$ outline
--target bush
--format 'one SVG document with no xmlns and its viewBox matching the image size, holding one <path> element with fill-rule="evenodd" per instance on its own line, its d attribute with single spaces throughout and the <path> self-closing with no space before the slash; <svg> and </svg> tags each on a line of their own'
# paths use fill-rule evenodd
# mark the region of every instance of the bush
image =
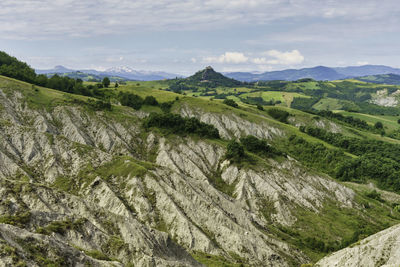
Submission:
<svg viewBox="0 0 400 267">
<path fill-rule="evenodd" d="M 381 194 L 379 193 L 374 189 L 374 190 L 365 194 L 366 197 L 371 198 L 377 200 L 381 202 L 383 202 L 383 199 L 381 198 Z"/>
<path fill-rule="evenodd" d="M 235 108 L 238 108 L 238 105 L 234 100 L 230 99 L 224 99 L 223 103 L 229 106 L 231 106 Z"/>
<path fill-rule="evenodd" d="M 146 128 L 155 127 L 167 130 L 172 133 L 177 134 L 196 134 L 203 137 L 210 138 L 220 138 L 219 133 L 217 129 L 212 125 L 201 122 L 196 118 L 184 118 L 179 115 L 170 113 L 166 113 L 162 114 L 152 113 L 148 118 L 144 120 L 144 127 Z"/>
<path fill-rule="evenodd" d="M 119 99 L 122 105 L 131 107 L 137 110 L 139 110 L 143 104 L 144 102 L 144 100 L 139 96 L 138 95 L 126 92 L 120 92 L 118 96 Z"/>
<path fill-rule="evenodd" d="M 158 104 L 158 103 L 155 97 L 153 96 L 146 96 L 146 98 L 144 100 L 144 104 L 147 105 L 157 106 Z"/>
<path fill-rule="evenodd" d="M 264 110 L 263 106 L 259 104 L 257 104 L 257 109 L 258 109 L 262 111 Z"/>
<path fill-rule="evenodd" d="M 160 104 L 160 107 L 162 111 L 167 113 L 170 112 L 171 109 L 174 103 L 174 101 L 170 101 L 168 102 L 164 102 Z"/>
<path fill-rule="evenodd" d="M 95 100 L 89 99 L 87 102 L 87 103 L 92 109 L 97 110 L 111 110 L 112 108 L 112 106 L 110 102 L 106 102 L 101 100 Z"/>
<path fill-rule="evenodd" d="M 243 146 L 235 140 L 231 140 L 228 144 L 227 146 L 227 150 L 225 156 L 228 159 L 236 161 L 240 161 L 244 156 L 245 154 Z"/>
<path fill-rule="evenodd" d="M 376 129 L 383 129 L 383 125 L 382 122 L 376 122 L 374 126 Z"/>
<path fill-rule="evenodd" d="M 248 136 L 240 138 L 240 141 L 244 148 L 250 152 L 265 156 L 276 155 L 281 155 L 282 153 L 271 146 L 269 145 L 265 139 L 259 139 L 254 136 L 250 135 L 248 135 Z"/>
<path fill-rule="evenodd" d="M 286 111 L 275 108 L 273 108 L 268 110 L 268 114 L 275 119 L 281 122 L 286 123 L 287 123 L 287 118 L 288 118 L 290 114 L 287 112 Z"/>
</svg>

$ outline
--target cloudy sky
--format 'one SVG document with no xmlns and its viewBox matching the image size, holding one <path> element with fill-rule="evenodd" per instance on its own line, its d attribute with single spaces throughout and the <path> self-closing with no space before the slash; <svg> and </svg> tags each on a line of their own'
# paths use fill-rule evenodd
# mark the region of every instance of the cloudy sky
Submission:
<svg viewBox="0 0 400 267">
<path fill-rule="evenodd" d="M 87 68 L 104 69 L 116 66 L 128 66 L 139 70 L 160 70 L 183 74 L 189 74 L 210 64 L 218 71 L 263 71 L 307 67 L 319 65 L 334 66 L 373 64 L 384 64 L 400 68 L 400 5 L 394 0 L 173 0 L 0 0 L 0 49 L 25 61 L 35 68 L 50 68 L 58 64 L 73 68 Z"/>
</svg>

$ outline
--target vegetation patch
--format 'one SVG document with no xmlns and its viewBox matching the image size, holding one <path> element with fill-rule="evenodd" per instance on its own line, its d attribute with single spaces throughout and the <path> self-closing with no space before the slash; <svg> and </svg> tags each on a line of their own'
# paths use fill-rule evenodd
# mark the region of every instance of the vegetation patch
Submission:
<svg viewBox="0 0 400 267">
<path fill-rule="evenodd" d="M 232 182 L 234 183 L 229 184 L 222 179 L 220 170 L 214 173 L 210 175 L 210 176 L 208 179 L 211 184 L 217 189 L 222 192 L 232 197 L 234 197 L 235 187 L 236 189 L 237 182 Z"/>
<path fill-rule="evenodd" d="M 287 123 L 287 120 L 290 114 L 286 111 L 280 109 L 274 108 L 268 110 L 268 114 L 275 119 L 281 122 L 286 123 Z"/>
<path fill-rule="evenodd" d="M 127 156 L 121 156 L 116 158 L 112 161 L 107 163 L 94 170 L 95 173 L 106 180 L 109 180 L 113 176 L 128 177 L 129 175 L 135 177 L 141 177 L 145 175 L 149 170 L 155 167 L 150 163 L 136 160 L 131 157 Z"/>
<path fill-rule="evenodd" d="M 86 222 L 86 218 L 83 218 L 76 220 L 54 221 L 44 227 L 41 227 L 37 228 L 36 232 L 42 234 L 48 235 L 52 233 L 57 233 L 63 235 L 69 230 L 74 230 L 78 231 L 82 229 L 83 224 Z"/>
<path fill-rule="evenodd" d="M 24 212 L 14 215 L 4 215 L 0 216 L 0 223 L 8 224 L 13 225 L 19 227 L 25 227 L 30 221 L 31 217 L 31 213 L 29 212 Z"/>
<path fill-rule="evenodd" d="M 223 103 L 226 105 L 236 108 L 237 108 L 239 107 L 237 103 L 232 99 L 231 99 L 225 98 L 227 99 L 224 99 Z"/>
<path fill-rule="evenodd" d="M 179 115 L 170 113 L 166 113 L 162 114 L 152 113 L 149 117 L 144 120 L 143 124 L 145 128 L 157 127 L 169 133 L 184 135 L 187 134 L 195 134 L 202 137 L 211 138 L 220 138 L 219 133 L 217 129 L 212 125 L 201 122 L 196 118 L 184 118 Z"/>
<path fill-rule="evenodd" d="M 107 261 L 111 261 L 111 259 L 106 255 L 102 252 L 98 250 L 84 250 L 85 254 L 95 259 Z"/>
<path fill-rule="evenodd" d="M 229 260 L 221 256 L 213 255 L 198 251 L 193 251 L 191 254 L 194 259 L 199 262 L 209 267 L 235 267 L 250 266 L 242 262 L 235 262 L 233 259 Z"/>
<path fill-rule="evenodd" d="M 400 158 L 400 145 L 391 144 L 380 141 L 347 137 L 339 133 L 331 133 L 319 128 L 309 127 L 300 127 L 300 130 L 314 137 L 321 139 L 328 143 L 341 148 L 359 157 L 346 160 L 339 160 L 337 166 L 336 164 L 334 176 L 345 181 L 350 181 L 356 178 L 362 181 L 370 179 L 376 180 L 382 188 L 396 191 L 400 191 L 400 182 L 398 178 L 400 175 L 400 164 L 397 159 Z"/>
</svg>

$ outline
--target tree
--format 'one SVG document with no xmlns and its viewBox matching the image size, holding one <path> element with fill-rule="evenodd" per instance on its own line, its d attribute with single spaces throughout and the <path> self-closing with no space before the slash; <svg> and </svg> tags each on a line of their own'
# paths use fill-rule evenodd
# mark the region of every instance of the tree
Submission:
<svg viewBox="0 0 400 267">
<path fill-rule="evenodd" d="M 102 83 L 105 88 L 108 88 L 110 84 L 110 79 L 108 77 L 104 77 Z"/>
<path fill-rule="evenodd" d="M 119 85 L 118 82 L 115 82 L 115 88 L 118 88 Z"/>
<path fill-rule="evenodd" d="M 382 122 L 376 122 L 374 126 L 376 129 L 383 129 L 383 125 Z"/>
<path fill-rule="evenodd" d="M 257 104 L 257 109 L 258 109 L 262 111 L 264 110 L 263 106 L 259 104 Z"/>
</svg>

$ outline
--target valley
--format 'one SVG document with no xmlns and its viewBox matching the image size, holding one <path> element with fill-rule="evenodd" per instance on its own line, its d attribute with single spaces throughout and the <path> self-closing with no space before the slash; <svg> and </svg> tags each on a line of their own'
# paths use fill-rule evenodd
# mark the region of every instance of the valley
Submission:
<svg viewBox="0 0 400 267">
<path fill-rule="evenodd" d="M 342 265 L 350 264 L 356 253 L 382 234 L 390 248 L 394 247 L 390 232 L 396 233 L 400 219 L 399 142 L 397 121 L 399 108 L 375 105 L 369 101 L 378 90 L 397 91 L 397 86 L 371 84 L 349 80 L 328 82 L 310 80 L 245 83 L 226 78 L 209 67 L 188 78 L 145 82 L 133 81 L 99 87 L 97 82 L 70 80 L 71 86 L 49 88 L 38 84 L 35 76 L 0 77 L 0 264 L 7 266 L 61 266 L 68 265 L 115 266 L 301 266 L 334 266 L 339 257 Z M 371 252 L 382 263 L 396 262 L 397 253 Z M 47 86 L 52 78 L 40 81 Z"/>
</svg>

